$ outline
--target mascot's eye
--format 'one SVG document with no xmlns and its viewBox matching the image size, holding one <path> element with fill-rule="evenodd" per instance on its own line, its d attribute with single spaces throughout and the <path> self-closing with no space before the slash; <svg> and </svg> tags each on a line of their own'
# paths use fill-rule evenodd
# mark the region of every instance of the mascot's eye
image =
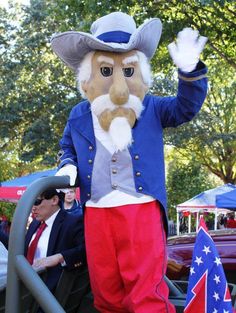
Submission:
<svg viewBox="0 0 236 313">
<path fill-rule="evenodd" d="M 132 76 L 134 72 L 134 68 L 132 67 L 127 67 L 129 68 L 124 68 L 123 71 L 125 77 L 131 77 Z"/>
<path fill-rule="evenodd" d="M 102 75 L 106 77 L 111 76 L 113 72 L 113 68 L 111 67 L 101 67 L 100 70 Z"/>
</svg>

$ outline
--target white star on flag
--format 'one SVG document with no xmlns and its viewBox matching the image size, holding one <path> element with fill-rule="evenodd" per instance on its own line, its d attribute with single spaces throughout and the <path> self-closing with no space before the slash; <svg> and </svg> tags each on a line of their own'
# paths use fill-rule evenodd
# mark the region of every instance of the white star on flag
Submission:
<svg viewBox="0 0 236 313">
<path fill-rule="evenodd" d="M 215 275 L 214 279 L 213 279 L 216 283 L 216 284 L 220 283 L 220 276 Z"/>
<path fill-rule="evenodd" d="M 217 265 L 217 266 L 221 264 L 220 258 L 216 257 L 214 263 L 218 264 Z"/>
<path fill-rule="evenodd" d="M 209 246 L 205 246 L 204 244 L 204 249 L 202 251 L 206 253 L 206 255 L 209 253 L 211 253 L 210 248 Z"/>
<path fill-rule="evenodd" d="M 218 313 L 218 310 L 216 310 L 215 307 L 213 313 Z"/>
<path fill-rule="evenodd" d="M 197 257 L 196 255 L 196 260 L 193 262 L 196 262 L 198 265 L 199 266 L 202 262 L 203 264 L 202 257 Z"/>
<path fill-rule="evenodd" d="M 216 292 L 215 291 L 213 296 L 217 302 L 219 299 L 219 294 Z"/>
<path fill-rule="evenodd" d="M 195 273 L 194 268 L 195 267 L 190 267 L 190 273 L 191 275 Z"/>
</svg>

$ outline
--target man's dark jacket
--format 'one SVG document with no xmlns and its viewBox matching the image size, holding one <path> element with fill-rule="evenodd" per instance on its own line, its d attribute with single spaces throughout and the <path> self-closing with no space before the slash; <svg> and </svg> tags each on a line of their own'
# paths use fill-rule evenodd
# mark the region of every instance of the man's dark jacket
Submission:
<svg viewBox="0 0 236 313">
<path fill-rule="evenodd" d="M 47 253 L 47 257 L 58 253 L 62 254 L 66 263 L 65 269 L 71 270 L 77 267 L 79 263 L 85 264 L 85 250 L 84 239 L 83 218 L 79 216 L 75 216 L 70 214 L 63 210 L 61 208 L 53 223 L 49 239 Z M 63 268 L 60 264 L 54 267 L 47 268 L 47 273 L 46 284 L 51 291 L 55 289 L 60 276 L 63 270 Z M 34 220 L 30 225 L 26 235 L 25 246 L 25 255 L 27 255 L 27 250 L 30 242 L 33 235 L 36 231 L 40 224 L 40 221 Z"/>
</svg>

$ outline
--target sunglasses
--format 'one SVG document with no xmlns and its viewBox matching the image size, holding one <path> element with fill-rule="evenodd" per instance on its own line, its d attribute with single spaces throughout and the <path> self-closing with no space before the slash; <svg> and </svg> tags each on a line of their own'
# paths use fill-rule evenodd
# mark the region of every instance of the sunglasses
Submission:
<svg viewBox="0 0 236 313">
<path fill-rule="evenodd" d="M 36 199 L 34 203 L 34 206 L 37 206 L 41 204 L 44 199 Z"/>
</svg>

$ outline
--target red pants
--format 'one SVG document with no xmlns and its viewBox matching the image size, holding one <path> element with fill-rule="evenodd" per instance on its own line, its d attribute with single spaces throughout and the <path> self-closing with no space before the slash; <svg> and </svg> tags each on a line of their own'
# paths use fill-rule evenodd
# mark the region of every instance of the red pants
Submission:
<svg viewBox="0 0 236 313">
<path fill-rule="evenodd" d="M 136 313 L 174 313 L 175 309 L 168 299 L 168 288 L 165 283 L 163 277 L 166 270 L 166 238 L 163 226 L 159 204 L 155 201 L 142 204 L 127 205 L 110 208 L 97 208 L 87 207 L 85 211 L 85 234 L 88 263 L 92 289 L 94 296 L 94 305 L 101 313 L 116 313 L 120 312 L 125 313 L 131 312 Z"/>
</svg>

